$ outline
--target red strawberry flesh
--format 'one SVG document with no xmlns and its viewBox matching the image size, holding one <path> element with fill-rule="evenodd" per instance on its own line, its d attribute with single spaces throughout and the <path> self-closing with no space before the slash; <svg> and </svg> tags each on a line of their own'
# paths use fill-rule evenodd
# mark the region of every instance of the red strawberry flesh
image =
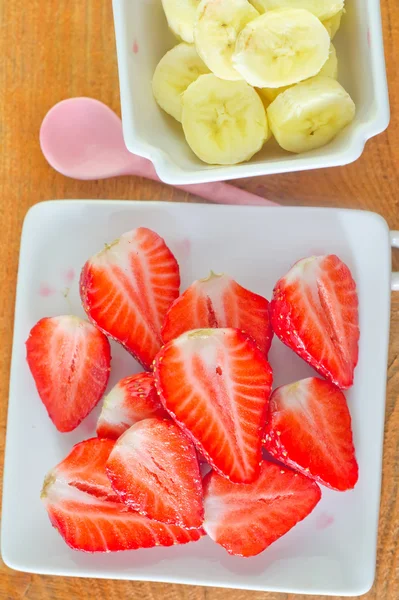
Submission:
<svg viewBox="0 0 399 600">
<path fill-rule="evenodd" d="M 199 451 L 218 472 L 236 482 L 252 482 L 258 477 L 261 458 L 261 440 L 266 418 L 268 401 L 272 383 L 272 371 L 264 355 L 248 337 L 237 329 L 218 329 L 198 330 L 186 333 L 166 345 L 157 356 L 154 374 L 161 401 L 172 416 L 192 438 Z"/>
<path fill-rule="evenodd" d="M 358 361 L 358 344 L 359 336 L 358 313 L 358 299 L 355 283 L 348 267 L 335 255 L 313 257 L 301 260 L 276 284 L 270 307 L 270 313 L 273 330 L 279 338 L 324 377 L 342 389 L 347 389 L 353 384 L 354 370 Z"/>
<path fill-rule="evenodd" d="M 280 387 L 272 395 L 269 405 L 269 416 L 265 436 L 265 447 L 271 454 L 282 462 L 327 486 L 340 491 L 352 489 L 358 480 L 358 469 L 352 437 L 351 420 L 345 396 L 338 388 L 329 382 L 314 378 L 309 378 L 296 383 Z"/>
<path fill-rule="evenodd" d="M 67 315 L 41 319 L 33 328 L 26 343 L 28 365 L 34 378 L 39 395 L 48 412 L 49 416 L 59 431 L 64 432 L 72 431 L 87 416 L 100 400 L 106 388 L 110 371 L 111 354 L 108 340 L 95 326 L 74 316 Z"/>
<path fill-rule="evenodd" d="M 193 529 L 189 531 L 177 526 L 158 523 L 131 510 L 119 501 L 111 486 L 106 474 L 106 464 L 115 442 L 111 440 L 101 440 L 94 438 L 76 445 L 68 456 L 48 474 L 45 479 L 41 497 L 53 525 L 59 532 L 67 544 L 74 549 L 87 552 L 104 552 L 126 550 L 183 544 L 200 539 L 204 533 L 202 529 Z"/>
<path fill-rule="evenodd" d="M 266 354 L 270 347 L 273 333 L 269 321 L 269 302 L 264 298 L 244 288 L 227 275 L 217 275 L 212 272 L 208 278 L 195 281 L 172 305 L 167 313 L 162 331 L 163 340 L 167 342 L 187 331 L 203 328 L 236 328 L 244 331 L 255 340 L 261 350 Z"/>
<path fill-rule="evenodd" d="M 79 489 L 104 499 L 110 499 L 114 501 L 119 501 L 119 497 L 113 489 L 106 473 L 106 464 L 115 442 L 112 440 L 93 438 L 75 445 L 70 453 L 63 461 L 59 463 L 51 473 L 52 477 L 68 482 L 68 484 Z"/>
<path fill-rule="evenodd" d="M 201 529 L 186 530 L 180 527 L 158 523 L 130 510 L 123 503 L 108 501 L 94 496 L 69 485 L 65 482 L 60 480 L 48 480 L 42 492 L 42 498 L 53 526 L 57 529 L 67 544 L 73 549 L 88 552 L 111 552 L 161 546 L 170 546 L 199 540 L 203 534 Z"/>
<path fill-rule="evenodd" d="M 101 413 L 98 420 L 97 427 L 97 436 L 103 438 L 116 439 L 130 427 L 141 420 L 154 417 L 164 418 L 168 418 L 169 416 L 158 398 L 153 377 L 151 373 L 140 373 L 135 375 L 124 378 L 113 388 L 105 398 Z"/>
<path fill-rule="evenodd" d="M 174 300 L 178 297 L 180 283 L 179 268 L 175 258 L 161 237 L 151 230 L 141 227 L 125 234 L 87 261 L 83 268 L 80 283 L 82 304 L 89 318 L 103 331 L 122 344 L 148 370 L 161 345 L 161 328 L 167 311 Z"/>
<path fill-rule="evenodd" d="M 119 438 L 107 462 L 107 472 L 113 487 L 123 502 L 133 509 L 155 520 L 188 528 L 199 528 L 203 523 L 202 485 L 198 462 L 194 445 L 177 425 L 172 422 L 158 419 L 147 419 L 133 426 Z"/>
<path fill-rule="evenodd" d="M 204 529 L 211 539 L 225 548 L 230 554 L 246 557 L 257 555 L 286 533 L 299 522 L 309 515 L 320 500 L 321 492 L 316 483 L 305 477 L 263 460 L 259 478 L 252 484 L 234 484 L 214 472 L 209 473 L 204 479 L 204 498 L 205 514 Z"/>
</svg>

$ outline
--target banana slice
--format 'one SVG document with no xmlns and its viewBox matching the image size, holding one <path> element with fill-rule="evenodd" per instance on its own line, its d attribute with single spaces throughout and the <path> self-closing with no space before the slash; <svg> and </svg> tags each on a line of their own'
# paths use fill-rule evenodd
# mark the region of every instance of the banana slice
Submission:
<svg viewBox="0 0 399 600">
<path fill-rule="evenodd" d="M 265 110 L 260 98 L 254 89 L 242 80 L 234 82 L 222 80 L 211 74 L 201 76 L 189 86 L 183 96 L 183 114 L 182 123 L 187 142 L 195 154 L 203 161 L 209 164 L 230 165 L 246 161 L 261 149 L 268 135 L 268 125 Z"/>
<path fill-rule="evenodd" d="M 344 0 L 250 0 L 254 7 L 262 14 L 270 10 L 285 8 L 294 8 L 307 10 L 313 14 L 322 21 L 331 18 L 344 8 Z"/>
<path fill-rule="evenodd" d="M 251 21 L 260 15 L 247 0 L 202 0 L 197 11 L 194 27 L 194 38 L 197 51 L 212 72 L 220 78 L 234 81 L 242 79 L 241 75 L 235 70 L 232 64 L 232 57 L 239 32 Z"/>
<path fill-rule="evenodd" d="M 340 11 L 330 18 L 322 21 L 323 24 L 327 30 L 329 34 L 331 41 L 335 36 L 339 29 L 341 24 L 341 20 L 344 12 L 344 10 Z"/>
<path fill-rule="evenodd" d="M 233 56 L 233 65 L 246 81 L 255 87 L 277 88 L 299 82 L 317 74 L 327 60 L 329 55 L 330 39 L 326 29 L 312 13 L 303 9 L 278 9 L 267 12 L 251 22 L 242 30 L 237 39 L 236 47 Z"/>
<path fill-rule="evenodd" d="M 338 79 L 338 60 L 336 50 L 333 44 L 331 42 L 329 53 L 329 58 L 323 66 L 319 73 L 319 75 L 332 78 L 334 79 Z"/>
<path fill-rule="evenodd" d="M 191 83 L 193 83 L 200 75 L 209 73 L 209 70 L 198 55 L 194 45 L 190 45 L 185 43 L 181 43 L 168 52 L 161 60 L 156 69 L 153 78 L 152 85 L 154 97 L 161 108 L 181 123 L 182 113 L 182 95 Z"/>
<path fill-rule="evenodd" d="M 190 43 L 194 43 L 194 37 L 193 33 L 195 16 L 200 0 L 162 0 L 163 8 L 170 28 L 175 35 L 181 40 Z"/>
<path fill-rule="evenodd" d="M 256 88 L 261 97 L 263 101 L 265 107 L 268 108 L 273 101 L 282 93 L 288 89 L 289 89 L 293 86 L 286 86 L 279 88 Z"/>
<path fill-rule="evenodd" d="M 278 96 L 267 110 L 268 119 L 272 132 L 280 146 L 288 151 L 296 153 L 308 151 L 323 146 L 329 142 L 347 125 L 352 121 L 355 115 L 355 106 L 350 96 L 338 82 L 333 79 L 321 76 L 317 76 L 307 81 L 295 85 Z"/>
<path fill-rule="evenodd" d="M 334 79 L 338 79 L 338 61 L 336 52 L 335 48 L 331 42 L 330 47 L 329 57 L 318 74 L 326 77 L 330 77 Z M 259 94 L 260 94 L 266 108 L 276 99 L 278 95 L 282 93 L 288 89 L 293 86 L 285 86 L 280 88 L 258 88 L 257 90 Z"/>
</svg>

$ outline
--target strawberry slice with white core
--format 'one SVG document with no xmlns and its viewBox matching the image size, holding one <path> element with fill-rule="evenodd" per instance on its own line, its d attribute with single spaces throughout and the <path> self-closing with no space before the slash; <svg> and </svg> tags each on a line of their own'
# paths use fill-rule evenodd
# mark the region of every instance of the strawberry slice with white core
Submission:
<svg viewBox="0 0 399 600">
<path fill-rule="evenodd" d="M 172 416 L 192 438 L 198 449 L 217 471 L 234 482 L 247 483 L 257 479 L 261 457 L 261 444 L 272 383 L 272 370 L 264 355 L 251 339 L 236 328 L 196 330 L 186 333 L 168 343 L 157 356 L 154 375 L 161 401 Z"/>
<path fill-rule="evenodd" d="M 118 496 L 113 490 L 106 474 L 106 463 L 115 444 L 113 440 L 102 440 L 94 438 L 77 444 L 68 456 L 51 471 L 45 478 L 41 497 L 53 525 L 59 532 L 67 544 L 74 549 L 89 552 L 105 552 L 181 544 L 200 539 L 204 533 L 202 529 L 194 529 L 187 531 L 180 527 L 158 523 L 130 510 L 127 506 L 120 502 Z"/>
<path fill-rule="evenodd" d="M 269 350 L 273 334 L 269 319 L 269 302 L 264 298 L 244 288 L 226 274 L 218 275 L 212 272 L 208 278 L 195 281 L 172 305 L 167 313 L 162 331 L 163 340 L 167 342 L 187 331 L 202 328 L 237 328 L 248 334 L 266 355 Z"/>
<path fill-rule="evenodd" d="M 177 261 L 161 237 L 153 231 L 142 227 L 124 234 L 87 261 L 83 268 L 80 281 L 81 298 L 84 309 L 91 320 L 103 331 L 122 344 L 145 368 L 149 369 L 154 358 L 162 345 L 161 328 L 167 311 L 172 303 L 179 295 L 180 277 Z"/>
<path fill-rule="evenodd" d="M 131 508 L 150 518 L 163 522 L 182 526 L 188 529 L 201 527 L 203 519 L 202 484 L 195 447 L 191 441 L 175 423 L 158 419 L 147 419 L 134 425 L 120 437 L 111 453 L 107 463 L 107 472 L 114 489 L 119 495 L 121 500 Z"/>
<path fill-rule="evenodd" d="M 155 387 L 153 376 L 149 373 L 140 373 L 135 375 L 124 378 L 113 388 L 105 398 L 101 413 L 98 420 L 97 427 L 97 433 L 98 437 L 103 438 L 116 439 L 130 427 L 141 420 L 154 417 L 163 418 L 168 418 L 169 416 L 159 400 Z"/>
<path fill-rule="evenodd" d="M 265 433 L 265 448 L 275 457 L 285 464 L 329 487 L 341 491 L 352 489 L 358 480 L 358 469 L 353 442 L 350 415 L 344 394 L 335 386 L 329 382 L 313 377 L 288 385 L 283 386 L 274 391 L 270 400 L 268 423 Z"/>
<path fill-rule="evenodd" d="M 324 377 L 342 389 L 347 389 L 353 384 L 354 370 L 358 361 L 359 326 L 358 321 L 358 299 L 355 283 L 348 267 L 335 255 L 309 257 L 300 261 L 276 284 L 270 307 L 270 313 L 273 330 L 282 341 Z"/>
<path fill-rule="evenodd" d="M 100 400 L 106 388 L 109 377 L 111 357 L 110 346 L 106 336 L 90 323 L 71 315 L 41 319 L 32 329 L 26 344 L 28 364 L 36 384 L 39 395 L 52 421 L 60 432 L 69 432 L 76 428 L 83 419 L 87 416 Z"/>
<path fill-rule="evenodd" d="M 61 480 L 76 488 L 101 498 L 115 501 L 119 501 L 119 497 L 112 487 L 106 472 L 106 464 L 115 443 L 113 440 L 93 438 L 75 445 L 69 455 L 52 470 L 49 477 Z"/>
<path fill-rule="evenodd" d="M 211 539 L 225 548 L 230 554 L 245 557 L 250 557 L 259 554 L 298 523 L 310 514 L 321 498 L 320 489 L 316 483 L 301 475 L 263 460 L 259 477 L 253 484 L 234 484 L 212 471 L 204 478 L 204 498 L 205 514 L 204 529 Z"/>
<path fill-rule="evenodd" d="M 151 548 L 157 546 L 170 546 L 199 540 L 203 535 L 203 529 L 196 529 L 186 530 L 181 527 L 159 523 L 130 510 L 123 503 L 106 500 L 89 494 L 74 487 L 59 479 L 48 479 L 45 483 L 41 497 L 53 526 L 57 529 L 67 544 L 73 549 L 86 552 L 111 552 L 144 548 Z"/>
</svg>

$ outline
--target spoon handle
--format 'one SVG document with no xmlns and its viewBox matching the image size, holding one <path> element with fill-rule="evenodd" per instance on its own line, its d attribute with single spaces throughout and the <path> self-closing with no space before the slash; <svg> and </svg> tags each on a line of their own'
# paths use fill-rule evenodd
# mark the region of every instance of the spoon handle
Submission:
<svg viewBox="0 0 399 600">
<path fill-rule="evenodd" d="M 208 183 L 185 185 L 177 185 L 173 187 L 217 203 L 235 205 L 280 206 L 273 202 L 242 189 L 223 182 Z M 132 168 L 128 171 L 131 174 L 158 181 L 160 180 L 151 161 L 145 158 L 134 155 Z"/>
<path fill-rule="evenodd" d="M 242 189 L 223 182 L 213 182 L 200 184 L 177 186 L 176 187 L 187 192 L 217 203 L 235 205 L 280 206 L 276 203 Z"/>
</svg>

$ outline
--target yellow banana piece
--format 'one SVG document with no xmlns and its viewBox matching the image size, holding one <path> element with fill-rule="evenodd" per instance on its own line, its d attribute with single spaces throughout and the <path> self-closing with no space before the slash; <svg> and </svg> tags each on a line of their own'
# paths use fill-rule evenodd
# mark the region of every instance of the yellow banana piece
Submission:
<svg viewBox="0 0 399 600">
<path fill-rule="evenodd" d="M 329 57 L 318 74 L 326 77 L 330 77 L 334 79 L 338 79 L 338 60 L 336 51 L 335 47 L 331 42 L 329 53 Z"/>
<path fill-rule="evenodd" d="M 250 22 L 241 32 L 238 37 L 232 61 L 235 68 L 247 82 L 256 87 L 278 88 L 299 82 L 317 74 L 329 57 L 330 39 L 327 31 L 318 18 L 308 11 L 303 9 L 288 9 L 271 10 Z"/>
<path fill-rule="evenodd" d="M 232 57 L 235 47 L 237 37 L 241 30 L 251 21 L 260 15 L 247 0 L 202 0 L 197 11 L 194 27 L 194 38 L 197 51 L 205 63 L 214 74 L 220 78 L 233 81 L 242 79 L 241 75 L 235 70 L 232 64 Z"/>
<path fill-rule="evenodd" d="M 329 57 L 328 59 L 321 69 L 318 74 L 326 77 L 330 77 L 334 79 L 338 79 L 338 61 L 336 51 L 334 46 L 331 42 L 330 48 Z M 263 100 L 266 107 L 267 107 L 276 99 L 278 95 L 293 86 L 285 86 L 280 88 L 260 88 L 257 90 L 261 96 Z"/>
<path fill-rule="evenodd" d="M 282 8 L 294 8 L 307 10 L 323 21 L 332 17 L 344 8 L 344 0 L 250 0 L 254 7 L 262 14 L 267 11 Z"/>
<path fill-rule="evenodd" d="M 345 127 L 352 121 L 355 115 L 355 104 L 343 87 L 334 79 L 321 76 L 317 76 L 304 82 L 295 85 L 279 95 L 270 105 L 267 110 L 270 127 L 274 136 L 281 147 L 290 152 L 299 153 L 309 151 L 324 146 L 329 142 Z"/>
<path fill-rule="evenodd" d="M 189 43 L 193 43 L 194 39 L 193 33 L 195 16 L 200 0 L 162 0 L 163 8 L 170 28 L 175 35 L 181 40 Z"/>
<path fill-rule="evenodd" d="M 209 72 L 209 70 L 198 55 L 193 44 L 181 43 L 168 52 L 161 60 L 155 71 L 152 82 L 153 93 L 157 102 L 162 109 L 180 122 L 182 117 L 182 95 L 191 83 L 192 83 L 201 75 Z"/>
<path fill-rule="evenodd" d="M 187 142 L 197 157 L 206 163 L 214 165 L 232 165 L 249 160 L 253 155 L 261 149 L 268 136 L 268 125 L 265 110 L 260 97 L 253 88 L 243 81 L 228 81 L 220 79 L 211 74 L 201 76 L 189 86 L 183 96 L 183 108 L 182 123 Z"/>
<path fill-rule="evenodd" d="M 341 20 L 344 13 L 344 10 L 340 11 L 330 18 L 322 21 L 323 24 L 327 30 L 329 34 L 331 41 L 335 36 L 339 29 L 341 24 Z"/>
</svg>

